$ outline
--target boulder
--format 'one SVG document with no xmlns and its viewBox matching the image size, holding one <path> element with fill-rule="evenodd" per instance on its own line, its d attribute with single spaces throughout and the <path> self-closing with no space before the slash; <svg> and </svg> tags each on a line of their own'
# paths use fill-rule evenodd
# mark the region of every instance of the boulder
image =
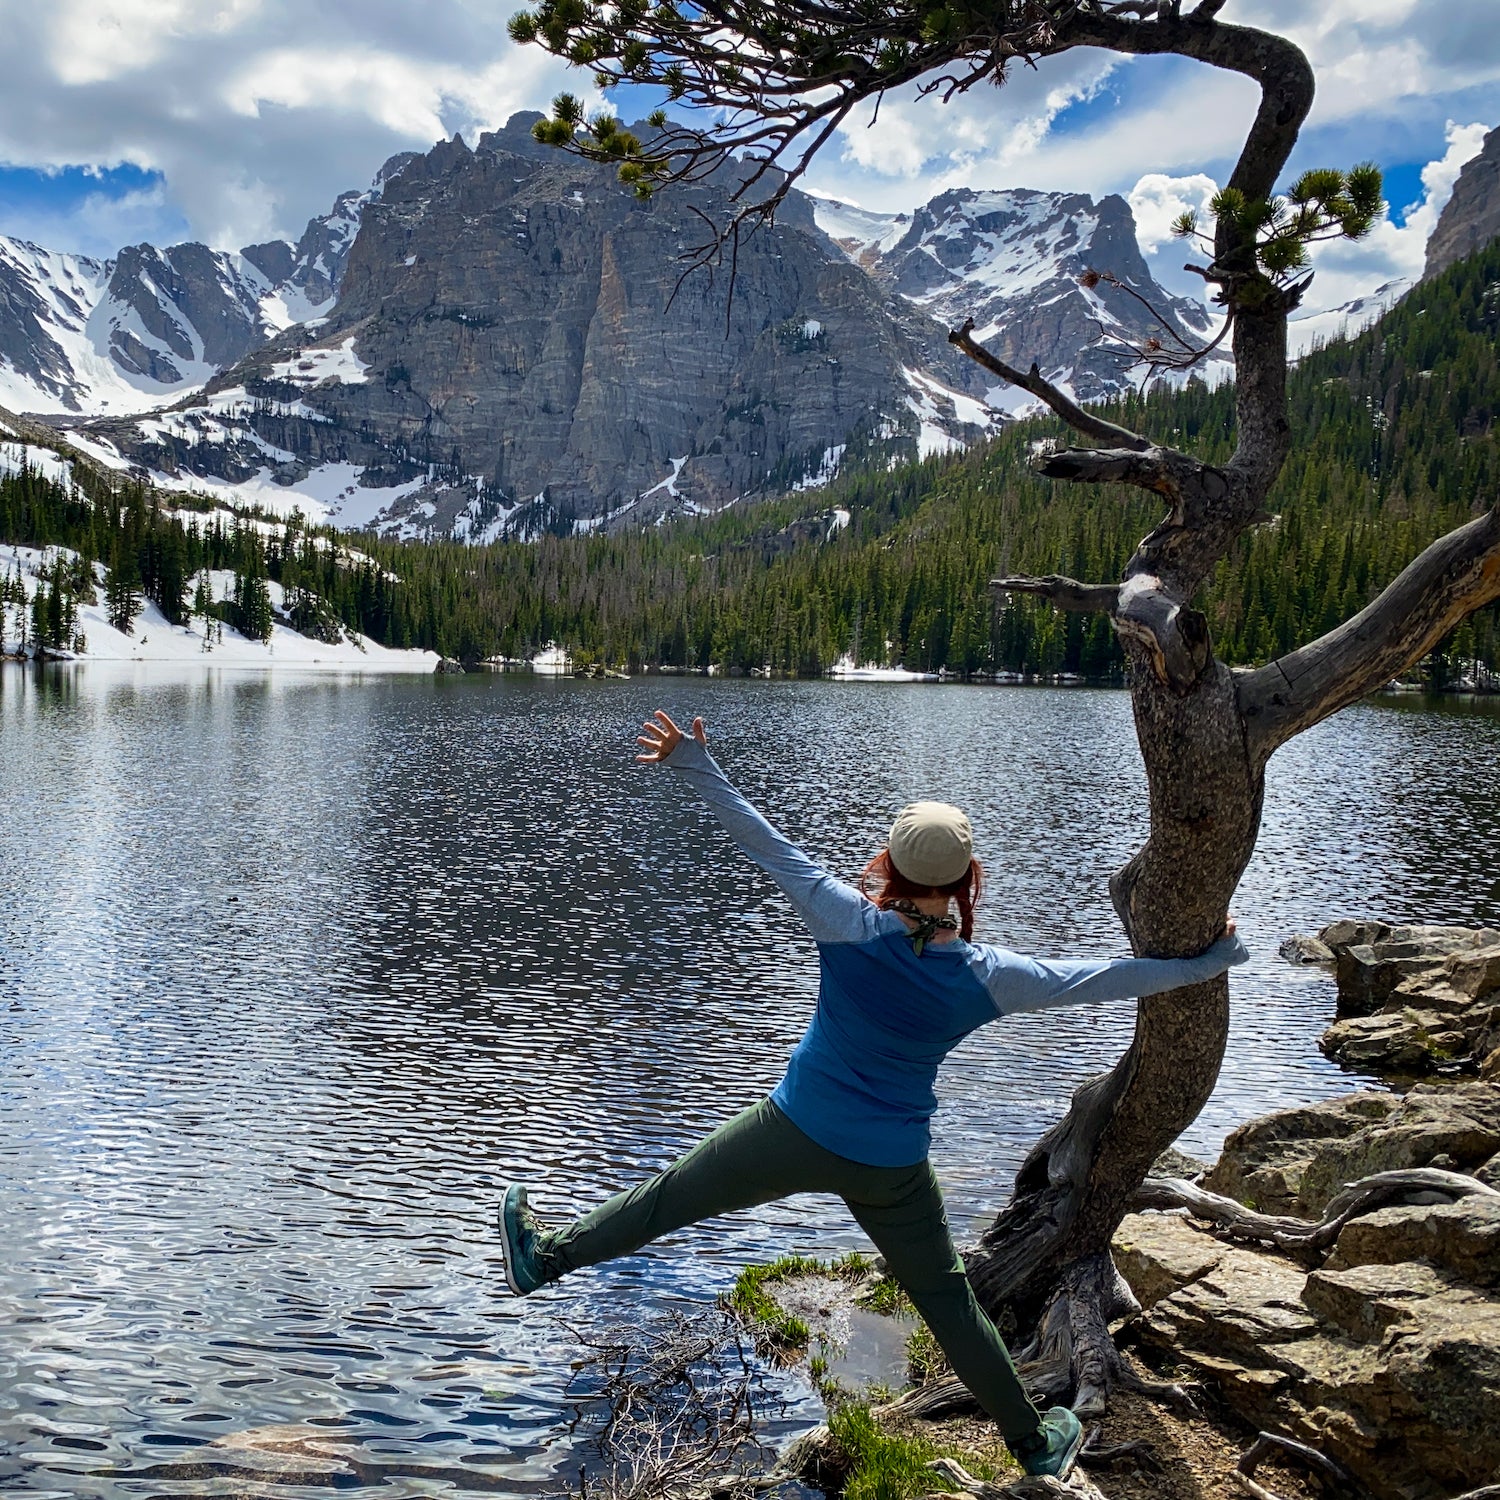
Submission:
<svg viewBox="0 0 1500 1500">
<path fill-rule="evenodd" d="M 1500 993 L 1500 938 L 1493 943 L 1453 954 L 1443 965 L 1448 985 L 1454 990 L 1472 1000 L 1481 1000 Z"/>
<path fill-rule="evenodd" d="M 1276 1256 L 1222 1244 L 1177 1215 L 1141 1214 L 1126 1218 L 1115 1240 L 1115 1260 L 1143 1306 L 1141 1337 L 1215 1389 L 1236 1413 L 1254 1426 L 1284 1432 L 1341 1461 L 1379 1500 L 1436 1500 L 1492 1482 L 1500 1466 L 1500 1426 L 1492 1418 L 1500 1392 L 1500 1299 L 1440 1265 L 1403 1260 L 1351 1262 L 1310 1272 Z M 1488 1208 L 1434 1234 L 1437 1242 L 1469 1245 L 1488 1242 Z M 1425 1245 L 1424 1232 L 1387 1222 L 1367 1236 L 1365 1247 L 1394 1254 L 1403 1237 Z M 1437 1212 L 1422 1208 L 1381 1213 Z"/>
<path fill-rule="evenodd" d="M 1302 1179 L 1321 1145 L 1358 1134 L 1400 1110 L 1401 1101 L 1393 1095 L 1370 1091 L 1273 1113 L 1238 1127 L 1228 1138 L 1219 1159 L 1202 1183 L 1204 1187 L 1270 1214 L 1307 1214 L 1301 1198 Z"/>
<path fill-rule="evenodd" d="M 1469 1197 L 1455 1203 L 1391 1206 L 1350 1221 L 1342 1230 L 1326 1267 L 1334 1270 L 1422 1261 L 1472 1286 L 1486 1288 L 1500 1286 L 1500 1192 Z"/>
<path fill-rule="evenodd" d="M 1335 960 L 1335 952 L 1318 936 L 1294 936 L 1283 941 L 1279 948 L 1280 955 L 1290 963 L 1301 964 L 1332 964 Z"/>
<path fill-rule="evenodd" d="M 1169 1146 L 1159 1156 L 1146 1173 L 1148 1177 L 1184 1179 L 1194 1183 L 1208 1172 L 1210 1164 Z"/>
<path fill-rule="evenodd" d="M 1337 1014 L 1341 1017 L 1365 1016 L 1385 1006 L 1399 986 L 1411 981 L 1438 982 L 1448 977 L 1444 966 L 1449 957 L 1500 943 L 1500 934 L 1492 929 L 1426 924 L 1391 925 L 1383 922 L 1346 920 L 1329 924 L 1313 938 L 1292 938 L 1281 947 L 1284 954 L 1296 949 L 1297 961 L 1322 961 L 1318 950 L 1327 949 L 1335 963 L 1338 986 Z M 1500 951 L 1498 954 L 1493 987 L 1500 987 Z M 1303 944 L 1308 957 L 1301 957 Z"/>
<path fill-rule="evenodd" d="M 1437 978 L 1441 973 L 1441 958 L 1416 954 L 1397 956 L 1383 951 L 1384 945 L 1357 945 L 1334 951 L 1338 989 L 1336 1014 L 1341 1017 L 1367 1016 L 1375 1012 L 1388 1001 L 1395 990 L 1403 981 L 1419 976 Z"/>
<path fill-rule="evenodd" d="M 1362 1070 L 1401 1076 L 1479 1072 L 1500 1043 L 1500 933 L 1497 929 L 1343 921 L 1326 926 L 1316 938 L 1290 938 L 1281 948 L 1289 958 L 1305 953 L 1313 960 L 1322 947 L 1333 955 L 1337 983 L 1336 1022 L 1323 1037 L 1321 1047 L 1331 1058 Z"/>
<path fill-rule="evenodd" d="M 1344 919 L 1330 924 L 1317 933 L 1317 939 L 1333 952 L 1354 945 L 1372 944 L 1384 939 L 1391 930 L 1390 924 L 1377 921 L 1361 921 Z"/>
<path fill-rule="evenodd" d="M 1219 1159 L 1202 1185 L 1269 1213 L 1317 1219 L 1343 1185 L 1380 1171 L 1432 1165 L 1438 1156 L 1451 1158 L 1450 1170 L 1471 1173 L 1500 1151 L 1500 1086 L 1474 1080 L 1454 1086 L 1418 1085 L 1403 1097 L 1373 1092 L 1356 1093 L 1321 1104 L 1280 1111 L 1241 1126 L 1229 1136 Z"/>
<path fill-rule="evenodd" d="M 1383 1011 L 1338 1020 L 1323 1033 L 1318 1046 L 1330 1057 L 1360 1071 L 1402 1077 L 1421 1077 L 1450 1068 L 1469 1054 L 1469 1033 L 1450 1016 L 1435 1011 L 1407 1006 L 1396 1012 Z"/>
</svg>

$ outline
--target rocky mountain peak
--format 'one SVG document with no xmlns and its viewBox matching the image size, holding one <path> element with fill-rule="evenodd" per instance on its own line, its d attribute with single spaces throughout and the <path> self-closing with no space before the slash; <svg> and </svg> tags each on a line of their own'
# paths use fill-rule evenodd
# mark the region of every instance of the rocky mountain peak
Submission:
<svg viewBox="0 0 1500 1500">
<path fill-rule="evenodd" d="M 199 386 L 286 327 L 317 318 L 332 305 L 365 208 L 417 154 L 404 153 L 388 161 L 370 189 L 341 194 L 328 214 L 311 219 L 296 245 L 278 239 L 227 252 L 193 241 L 164 248 L 145 243 L 125 247 L 108 262 L 53 252 L 0 236 L 0 400 L 17 411 L 95 414 L 152 410 Z"/>
<path fill-rule="evenodd" d="M 973 317 L 977 334 L 1009 362 L 1028 367 L 1033 360 L 1082 399 L 1099 399 L 1131 385 L 1130 358 L 1119 346 L 1163 334 L 1147 305 L 1157 310 L 1170 330 L 1189 339 L 1203 339 L 1215 323 L 1204 304 L 1171 295 L 1156 283 L 1140 251 L 1132 212 L 1124 198 L 1113 194 L 1097 201 L 1087 195 L 1022 189 L 988 190 L 956 188 L 938 195 L 910 215 L 882 215 L 822 198 L 813 203 L 817 223 L 851 259 L 905 300 L 951 326 Z M 1139 295 L 1105 283 L 1086 289 L 1078 279 L 1088 270 L 1109 271 Z M 1031 399 L 999 387 L 990 393 L 991 401 L 1024 405 Z M 1213 361 L 1205 372 L 1210 380 L 1228 371 L 1227 361 Z"/>
<path fill-rule="evenodd" d="M 1428 243 L 1423 278 L 1431 278 L 1459 260 L 1481 249 L 1500 235 L 1500 126 L 1486 134 L 1480 153 L 1464 165 Z"/>
<path fill-rule="evenodd" d="M 332 486 L 340 520 L 470 537 L 611 525 L 717 506 L 827 476 L 858 451 L 928 452 L 982 435 L 998 420 L 983 404 L 980 372 L 950 349 L 943 329 L 855 268 L 817 228 L 805 201 L 740 246 L 733 298 L 723 267 L 678 279 L 708 217 L 724 217 L 732 178 L 695 184 L 642 203 L 611 170 L 533 142 L 528 115 L 468 146 L 457 137 L 405 162 L 359 210 L 359 229 L 343 262 L 337 301 L 315 324 L 289 330 L 211 382 L 206 395 L 146 424 L 98 424 L 89 431 L 121 457 L 176 482 L 276 486 L 310 512 Z"/>
</svg>

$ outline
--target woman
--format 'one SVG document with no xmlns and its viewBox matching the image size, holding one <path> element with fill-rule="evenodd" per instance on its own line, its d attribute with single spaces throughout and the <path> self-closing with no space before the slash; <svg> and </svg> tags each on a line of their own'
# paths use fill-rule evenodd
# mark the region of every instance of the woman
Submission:
<svg viewBox="0 0 1500 1500">
<path fill-rule="evenodd" d="M 668 766 L 702 795 L 743 851 L 775 880 L 809 928 L 820 952 L 821 984 L 816 1012 L 773 1094 L 722 1126 L 657 1177 L 615 1197 L 564 1229 L 546 1230 L 532 1217 L 523 1185 L 508 1188 L 499 1214 L 507 1281 L 518 1296 L 582 1267 L 616 1258 L 689 1223 L 803 1192 L 832 1192 L 842 1197 L 926 1322 L 960 1378 L 993 1418 L 1028 1474 L 1067 1475 L 1082 1443 L 1082 1425 L 1066 1407 L 1040 1413 L 1026 1395 L 1004 1344 L 974 1297 L 949 1233 L 941 1192 L 927 1159 L 936 1070 L 947 1053 L 980 1024 L 1019 1011 L 1152 994 L 1210 978 L 1248 957 L 1230 925 L 1216 945 L 1194 959 L 1043 961 L 969 941 L 980 879 L 968 817 L 948 804 L 921 801 L 900 811 L 885 849 L 865 871 L 880 881 L 874 898 L 833 878 L 768 824 L 733 788 L 709 753 L 701 717 L 688 738 L 664 711 L 642 726 L 640 762 Z"/>
</svg>

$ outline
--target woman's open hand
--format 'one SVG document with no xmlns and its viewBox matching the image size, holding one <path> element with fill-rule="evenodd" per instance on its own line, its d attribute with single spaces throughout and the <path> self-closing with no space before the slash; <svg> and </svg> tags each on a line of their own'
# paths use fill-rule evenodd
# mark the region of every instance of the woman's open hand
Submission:
<svg viewBox="0 0 1500 1500">
<path fill-rule="evenodd" d="M 643 763 L 659 763 L 667 759 L 684 737 L 683 731 L 664 710 L 656 710 L 652 719 L 645 722 L 636 742 L 645 748 L 645 753 L 637 755 L 636 760 Z M 692 724 L 692 736 L 701 745 L 706 745 L 705 725 L 702 717 L 695 717 Z"/>
</svg>

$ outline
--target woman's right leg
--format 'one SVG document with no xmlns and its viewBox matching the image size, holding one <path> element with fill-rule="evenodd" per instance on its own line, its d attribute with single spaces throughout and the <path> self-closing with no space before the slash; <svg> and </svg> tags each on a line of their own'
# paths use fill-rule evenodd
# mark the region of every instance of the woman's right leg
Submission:
<svg viewBox="0 0 1500 1500">
<path fill-rule="evenodd" d="M 535 1255 L 553 1280 L 568 1272 L 628 1254 L 685 1225 L 802 1192 L 827 1188 L 817 1174 L 817 1157 L 824 1154 L 767 1098 L 724 1124 L 657 1176 L 616 1196 L 567 1227 L 538 1235 Z"/>
</svg>

